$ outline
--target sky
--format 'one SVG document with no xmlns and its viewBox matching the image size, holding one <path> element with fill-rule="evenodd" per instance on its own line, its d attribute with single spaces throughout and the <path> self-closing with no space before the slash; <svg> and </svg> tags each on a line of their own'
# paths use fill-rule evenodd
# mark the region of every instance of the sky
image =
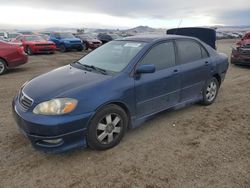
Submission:
<svg viewBox="0 0 250 188">
<path fill-rule="evenodd" d="M 207 26 L 220 25 L 229 26 L 250 25 L 250 0 L 0 0 L 0 26 L 12 27 L 16 28 L 23 27 L 44 28 L 45 27 L 66 27 L 105 28 L 122 29 L 135 27 L 141 25 L 145 25 L 156 28 L 166 28 L 177 27 L 181 22 L 181 26 L 185 27 L 190 26 Z"/>
</svg>

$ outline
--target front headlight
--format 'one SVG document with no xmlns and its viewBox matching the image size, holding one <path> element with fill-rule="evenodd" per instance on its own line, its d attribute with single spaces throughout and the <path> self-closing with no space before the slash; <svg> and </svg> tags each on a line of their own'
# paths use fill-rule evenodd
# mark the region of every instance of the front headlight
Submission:
<svg viewBox="0 0 250 188">
<path fill-rule="evenodd" d="M 59 99 L 54 99 L 49 101 L 43 102 L 39 104 L 34 108 L 33 113 L 43 115 L 61 115 L 69 113 L 73 111 L 76 107 L 78 102 L 76 99 L 68 98 L 57 98 Z"/>
</svg>

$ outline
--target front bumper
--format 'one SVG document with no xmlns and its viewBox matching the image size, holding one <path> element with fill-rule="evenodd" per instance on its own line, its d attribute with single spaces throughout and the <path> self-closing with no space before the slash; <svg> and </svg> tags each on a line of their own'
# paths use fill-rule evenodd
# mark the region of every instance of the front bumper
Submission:
<svg viewBox="0 0 250 188">
<path fill-rule="evenodd" d="M 240 54 L 237 50 L 233 50 L 232 52 L 231 59 L 231 63 L 233 64 L 237 64 L 250 65 L 250 55 L 244 54 Z"/>
<path fill-rule="evenodd" d="M 32 49 L 33 53 L 50 53 L 55 52 L 56 48 L 56 46 L 33 46 Z"/>
<path fill-rule="evenodd" d="M 65 43 L 65 45 L 66 49 L 70 50 L 71 49 L 83 49 L 83 45 L 80 43 L 74 43 L 76 44 L 72 43 Z"/>
<path fill-rule="evenodd" d="M 14 98 L 12 105 L 13 115 L 16 122 L 20 131 L 30 140 L 34 148 L 50 153 L 59 153 L 67 151 L 73 149 L 81 147 L 87 147 L 86 136 L 87 126 L 93 114 L 93 113 L 71 116 L 70 115 L 66 116 L 44 116 L 36 115 L 31 112 L 26 112 L 21 109 L 17 98 Z M 58 140 L 55 144 L 48 141 L 54 141 Z"/>
<path fill-rule="evenodd" d="M 101 43 L 96 44 L 98 43 L 94 44 L 96 43 L 89 43 L 88 46 L 88 48 L 93 49 L 95 49 L 101 46 Z"/>
</svg>

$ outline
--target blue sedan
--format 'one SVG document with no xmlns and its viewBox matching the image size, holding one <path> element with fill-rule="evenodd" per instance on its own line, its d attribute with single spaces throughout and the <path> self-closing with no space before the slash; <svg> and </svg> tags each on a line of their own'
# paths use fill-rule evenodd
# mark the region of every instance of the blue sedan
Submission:
<svg viewBox="0 0 250 188">
<path fill-rule="evenodd" d="M 163 36 L 143 36 L 120 39 L 110 42 L 93 51 L 81 59 L 69 65 L 59 68 L 35 78 L 25 83 L 13 100 L 13 113 L 16 121 L 22 133 L 27 136 L 35 148 L 48 152 L 61 152 L 75 148 L 89 146 L 94 149 L 103 150 L 116 146 L 121 140 L 129 128 L 134 128 L 157 113 L 169 109 L 179 108 L 198 101 L 206 105 L 212 104 L 215 100 L 220 86 L 228 69 L 228 59 L 226 55 L 218 53 L 212 48 L 196 38 L 171 35 Z"/>
</svg>

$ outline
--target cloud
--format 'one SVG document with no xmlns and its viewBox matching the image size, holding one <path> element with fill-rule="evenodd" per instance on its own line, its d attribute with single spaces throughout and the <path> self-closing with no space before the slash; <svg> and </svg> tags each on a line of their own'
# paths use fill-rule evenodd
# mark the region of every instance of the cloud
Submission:
<svg viewBox="0 0 250 188">
<path fill-rule="evenodd" d="M 27 7 L 39 10 L 54 10 L 68 12 L 73 12 L 81 14 L 96 14 L 105 15 L 113 17 L 126 19 L 134 19 L 147 21 L 151 23 L 156 22 L 161 24 L 157 24 L 162 26 L 164 22 L 168 23 L 183 19 L 184 19 L 183 24 L 199 25 L 202 23 L 202 19 L 206 20 L 202 24 L 221 24 L 231 25 L 245 22 L 245 21 L 249 23 L 246 16 L 250 15 L 246 12 L 250 10 L 249 0 L 237 0 L 232 1 L 224 0 L 174 0 L 105 0 L 14 0 L 8 1 L 4 0 L 0 0 L 1 6 L 18 7 Z M 235 13 L 235 17 L 229 15 Z"/>
<path fill-rule="evenodd" d="M 237 10 L 227 11 L 222 14 L 219 14 L 218 16 L 218 20 L 226 25 L 250 25 L 250 8 L 248 9 Z"/>
</svg>

